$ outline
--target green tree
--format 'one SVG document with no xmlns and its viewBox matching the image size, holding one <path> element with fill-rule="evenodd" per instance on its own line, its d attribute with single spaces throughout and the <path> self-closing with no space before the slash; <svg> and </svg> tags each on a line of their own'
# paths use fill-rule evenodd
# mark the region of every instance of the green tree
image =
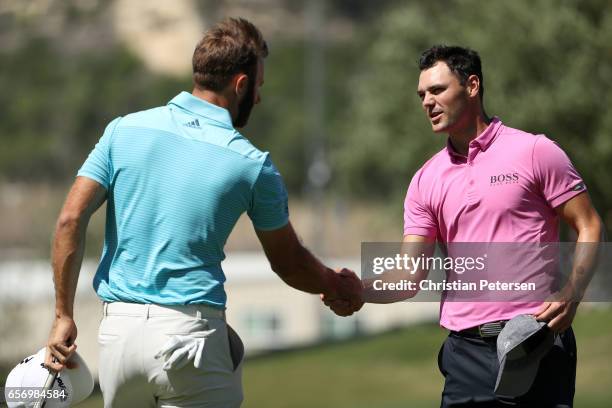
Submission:
<svg viewBox="0 0 612 408">
<path fill-rule="evenodd" d="M 0 146 L 0 177 L 10 180 L 63 182 L 75 175 L 78 168 L 101 135 L 106 124 L 116 116 L 156 106 L 171 98 L 180 89 L 188 89 L 188 81 L 155 76 L 146 71 L 139 60 L 119 46 L 99 53 L 96 49 L 89 53 L 74 55 L 65 55 L 57 45 L 44 38 L 31 38 L 21 47 L 12 52 L 1 54 L 2 61 L 0 71 L 0 107 Z"/>
<path fill-rule="evenodd" d="M 506 124 L 535 133 L 543 133 L 558 142 L 569 155 L 585 179 L 597 207 L 607 220 L 608 228 L 612 225 L 612 190 L 608 179 L 612 169 L 612 117 L 608 114 L 612 95 L 612 7 L 604 0 L 530 1 L 526 0 L 506 1 L 451 0 L 436 2 L 413 2 L 390 7 L 377 23 L 378 28 L 362 58 L 360 68 L 351 80 L 351 104 L 345 119 L 337 125 L 344 137 L 337 140 L 334 159 L 336 176 L 346 192 L 362 197 L 367 196 L 400 202 L 415 170 L 445 144 L 445 137 L 432 133 L 416 95 L 418 76 L 417 60 L 422 51 L 435 44 L 453 44 L 467 46 L 478 51 L 482 58 L 486 90 L 485 105 L 489 114 L 500 116 Z"/>
</svg>

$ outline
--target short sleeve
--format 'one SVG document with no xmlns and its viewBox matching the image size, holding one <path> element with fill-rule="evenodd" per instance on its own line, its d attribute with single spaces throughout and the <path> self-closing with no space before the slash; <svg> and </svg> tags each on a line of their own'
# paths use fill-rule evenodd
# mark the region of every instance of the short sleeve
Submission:
<svg viewBox="0 0 612 408">
<path fill-rule="evenodd" d="M 252 194 L 251 207 L 247 212 L 255 228 L 259 230 L 273 230 L 278 229 L 286 225 L 289 221 L 288 206 L 288 195 L 284 183 L 280 174 L 268 156 L 262 167 L 258 177 L 253 187 Z"/>
<path fill-rule="evenodd" d="M 78 172 L 77 175 L 87 177 L 99 183 L 108 190 L 110 185 L 112 176 L 111 172 L 110 151 L 112 136 L 117 125 L 121 118 L 119 116 L 108 124 L 102 136 L 91 152 Z"/>
<path fill-rule="evenodd" d="M 586 190 L 585 184 L 568 157 L 562 149 L 553 141 L 543 136 L 539 136 L 534 145 L 533 156 L 533 165 L 535 178 L 539 185 L 541 193 L 550 206 L 554 208 L 562 204 L 577 195 Z"/>
<path fill-rule="evenodd" d="M 404 204 L 404 236 L 409 235 L 418 235 L 433 238 L 437 235 L 438 228 L 436 219 L 423 201 L 420 193 L 419 184 L 421 174 L 419 170 L 414 176 L 408 188 Z"/>
</svg>

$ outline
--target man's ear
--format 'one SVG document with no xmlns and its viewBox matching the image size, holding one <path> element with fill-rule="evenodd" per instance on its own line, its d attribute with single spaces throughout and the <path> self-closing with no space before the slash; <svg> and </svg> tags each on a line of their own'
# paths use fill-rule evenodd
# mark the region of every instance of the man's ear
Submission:
<svg viewBox="0 0 612 408">
<path fill-rule="evenodd" d="M 466 83 L 466 88 L 469 96 L 471 97 L 475 97 L 479 94 L 480 88 L 480 80 L 477 75 L 470 75 L 467 80 Z"/>
<path fill-rule="evenodd" d="M 245 74 L 241 73 L 236 75 L 235 78 L 234 90 L 236 94 L 239 97 L 243 97 L 247 93 L 248 87 L 249 77 Z"/>
</svg>

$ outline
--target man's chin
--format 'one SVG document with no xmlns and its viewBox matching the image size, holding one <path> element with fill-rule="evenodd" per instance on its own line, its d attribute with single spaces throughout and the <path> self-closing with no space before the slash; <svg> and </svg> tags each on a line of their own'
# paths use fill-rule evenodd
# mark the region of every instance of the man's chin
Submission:
<svg viewBox="0 0 612 408">
<path fill-rule="evenodd" d="M 432 122 L 431 126 L 434 133 L 441 133 L 445 132 L 447 128 L 446 124 L 440 123 L 433 124 Z"/>
</svg>

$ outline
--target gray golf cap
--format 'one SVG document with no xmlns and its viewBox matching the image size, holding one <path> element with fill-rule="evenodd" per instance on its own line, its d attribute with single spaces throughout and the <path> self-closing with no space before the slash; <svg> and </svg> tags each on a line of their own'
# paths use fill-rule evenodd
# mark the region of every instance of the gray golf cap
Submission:
<svg viewBox="0 0 612 408">
<path fill-rule="evenodd" d="M 531 315 L 518 315 L 507 322 L 497 339 L 497 353 L 500 366 L 495 388 L 496 395 L 506 397 L 517 397 L 526 394 L 531 387 L 536 376 L 542 357 L 548 353 L 554 342 L 554 334 L 548 327 L 545 322 L 539 322 Z"/>
</svg>

